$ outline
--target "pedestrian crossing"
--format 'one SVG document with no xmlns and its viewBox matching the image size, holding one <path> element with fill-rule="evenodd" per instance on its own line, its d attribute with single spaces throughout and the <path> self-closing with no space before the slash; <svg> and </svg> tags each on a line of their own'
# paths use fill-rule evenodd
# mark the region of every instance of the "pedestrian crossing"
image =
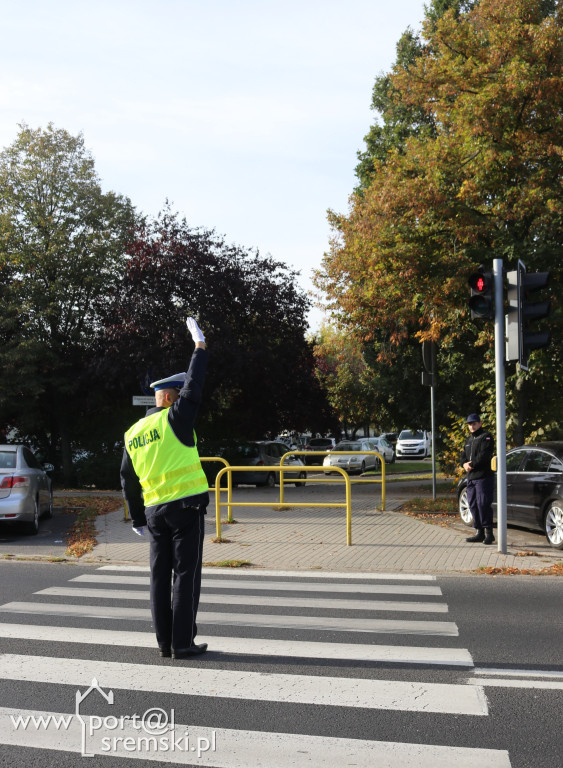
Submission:
<svg viewBox="0 0 563 768">
<path fill-rule="evenodd" d="M 489 717 L 485 685 L 468 679 L 475 669 L 469 651 L 461 647 L 456 623 L 447 620 L 448 608 L 436 579 L 429 575 L 284 573 L 275 572 L 245 573 L 204 568 L 197 641 L 209 643 L 209 653 L 192 661 L 159 660 L 151 624 L 147 571 L 144 567 L 106 566 L 70 577 L 66 583 L 43 587 L 25 599 L 0 604 L 0 636 L 10 651 L 0 654 L 0 676 L 11 684 L 7 689 L 27 692 L 30 700 L 13 703 L 5 696 L 0 707 L 0 745 L 111 758 L 228 768 L 325 768 L 329 759 L 334 765 L 361 768 L 510 767 L 509 754 L 504 751 L 424 739 L 424 725 L 482 719 Z M 81 714 L 77 703 L 91 693 L 108 703 L 144 700 L 164 718 L 163 701 L 172 712 L 208 712 L 209 722 L 173 720 L 173 728 L 152 731 L 135 722 L 136 713 L 117 726 L 109 715 Z M 408 716 L 420 726 L 400 739 L 387 739 L 380 732 Z M 35 706 L 34 689 L 53 706 L 51 710 Z M 358 724 L 351 739 L 345 725 L 349 720 Z M 270 727 L 275 723 L 286 724 L 281 730 Z M 56 708 L 54 704 L 67 701 L 69 706 Z"/>
</svg>

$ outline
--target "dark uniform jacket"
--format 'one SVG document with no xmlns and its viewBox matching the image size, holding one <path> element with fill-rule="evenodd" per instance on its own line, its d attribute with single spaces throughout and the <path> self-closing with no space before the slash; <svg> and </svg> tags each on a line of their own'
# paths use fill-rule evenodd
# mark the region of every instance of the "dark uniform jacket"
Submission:
<svg viewBox="0 0 563 768">
<path fill-rule="evenodd" d="M 192 356 L 184 385 L 177 400 L 168 410 L 168 421 L 176 437 L 185 445 L 193 447 L 195 443 L 194 438 L 194 425 L 201 401 L 203 385 L 208 356 L 208 350 L 196 347 Z M 129 454 L 124 448 L 121 469 L 121 483 L 124 497 L 127 503 L 133 526 L 137 528 L 147 524 L 146 515 L 153 515 L 186 507 L 206 507 L 210 501 L 208 492 L 153 506 L 145 509 L 140 482 L 134 470 Z M 146 410 L 148 415 L 163 410 L 160 406 Z"/>
<path fill-rule="evenodd" d="M 494 454 L 494 437 L 481 427 L 469 436 L 465 444 L 460 463 L 463 467 L 463 463 L 471 461 L 473 468 L 466 477 L 471 480 L 477 480 L 494 474 L 491 465 L 491 460 Z"/>
</svg>

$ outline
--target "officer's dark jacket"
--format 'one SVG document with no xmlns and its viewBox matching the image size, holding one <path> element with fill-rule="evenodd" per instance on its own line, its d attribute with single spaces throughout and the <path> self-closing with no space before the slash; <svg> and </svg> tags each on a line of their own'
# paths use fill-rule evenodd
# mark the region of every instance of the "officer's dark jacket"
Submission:
<svg viewBox="0 0 563 768">
<path fill-rule="evenodd" d="M 208 350 L 196 347 L 192 356 L 184 385 L 177 400 L 168 410 L 168 421 L 175 435 L 184 445 L 194 446 L 194 425 L 201 401 L 203 385 L 208 356 Z M 208 492 L 145 508 L 143 502 L 142 489 L 128 453 L 124 448 L 121 469 L 121 484 L 124 497 L 127 503 L 134 528 L 147 524 L 146 516 L 186 507 L 206 507 L 210 501 Z M 147 415 L 163 410 L 160 406 L 148 410 Z"/>
<path fill-rule="evenodd" d="M 493 475 L 493 471 L 491 468 L 491 460 L 494 454 L 494 437 L 481 427 L 470 435 L 465 444 L 461 457 L 460 464 L 471 461 L 473 468 L 467 475 L 468 479 L 474 480 Z"/>
</svg>

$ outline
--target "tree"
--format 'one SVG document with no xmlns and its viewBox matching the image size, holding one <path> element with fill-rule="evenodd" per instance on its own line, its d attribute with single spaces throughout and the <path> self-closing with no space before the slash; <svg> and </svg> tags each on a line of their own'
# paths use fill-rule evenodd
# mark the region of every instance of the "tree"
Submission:
<svg viewBox="0 0 563 768">
<path fill-rule="evenodd" d="M 562 11 L 559 4 L 534 0 L 485 0 L 428 15 L 423 30 L 423 44 L 407 65 L 398 64 L 389 78 L 393 106 L 409 115 L 425 114 L 431 130 L 411 131 L 398 146 L 390 147 L 383 158 L 374 157 L 372 174 L 365 189 L 352 197 L 349 216 L 330 214 L 335 234 L 316 281 L 326 293 L 332 308 L 364 341 L 375 337 L 375 329 L 383 328 L 395 346 L 412 335 L 456 345 L 463 339 L 467 348 L 491 340 L 487 328 L 480 332 L 468 327 L 466 277 L 479 264 L 503 256 L 507 268 L 520 257 L 530 269 L 551 270 L 553 277 L 553 324 L 560 328 L 560 266 L 562 253 L 563 196 L 560 182 L 563 165 L 561 109 L 563 105 L 562 53 L 563 49 Z M 560 384 L 560 347 L 554 347 L 546 358 L 540 353 L 535 357 L 549 366 L 549 357 L 557 361 L 551 372 Z M 531 398 L 524 381 L 522 400 L 529 403 Z"/>
<path fill-rule="evenodd" d="M 72 477 L 72 441 L 78 439 L 83 411 L 82 389 L 91 347 L 100 328 L 96 306 L 117 282 L 124 263 L 124 242 L 135 218 L 129 200 L 113 193 L 103 193 L 95 170 L 93 157 L 85 147 L 82 135 L 74 136 L 49 124 L 46 129 L 31 129 L 23 124 L 13 144 L 0 153 L 0 361 L 3 374 L 0 381 L 0 422 L 21 438 L 30 440 L 43 455 L 57 463 L 60 455 L 66 482 Z"/>
<path fill-rule="evenodd" d="M 375 413 L 374 403 L 375 395 L 373 384 L 375 378 L 373 372 L 365 361 L 360 344 L 346 334 L 339 333 L 337 329 L 324 324 L 319 332 L 314 349 L 317 375 L 327 395 L 328 400 L 348 436 L 350 431 L 353 438 L 360 427 L 367 428 L 374 421 Z"/>
<path fill-rule="evenodd" d="M 280 262 L 226 242 L 213 232 L 191 227 L 167 206 L 157 218 L 140 223 L 128 249 L 128 267 L 105 315 L 105 332 L 99 346 L 99 374 L 127 402 L 134 393 L 148 392 L 148 382 L 185 368 L 192 348 L 185 326 L 186 314 L 194 314 L 205 333 L 211 351 L 206 381 L 205 396 L 198 422 L 198 435 L 218 438 L 235 437 L 258 438 L 276 434 L 282 429 L 324 429 L 331 421 L 330 410 L 314 374 L 314 362 L 311 345 L 305 339 L 308 299 L 296 283 L 296 274 Z M 117 425 L 117 440 L 135 416 L 125 408 L 122 422 Z"/>
</svg>

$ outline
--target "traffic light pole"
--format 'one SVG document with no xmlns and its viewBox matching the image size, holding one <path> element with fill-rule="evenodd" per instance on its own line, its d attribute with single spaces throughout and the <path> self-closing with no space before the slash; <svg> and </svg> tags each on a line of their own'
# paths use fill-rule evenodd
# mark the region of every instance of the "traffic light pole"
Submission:
<svg viewBox="0 0 563 768">
<path fill-rule="evenodd" d="M 496 421 L 497 425 L 496 442 L 497 464 L 497 529 L 498 551 L 505 555 L 507 551 L 507 530 L 506 467 L 506 434 L 505 411 L 505 372 L 504 368 L 505 346 L 504 302 L 503 279 L 503 264 L 502 259 L 494 259 L 493 263 L 495 306 L 495 369 L 496 391 Z"/>
</svg>

